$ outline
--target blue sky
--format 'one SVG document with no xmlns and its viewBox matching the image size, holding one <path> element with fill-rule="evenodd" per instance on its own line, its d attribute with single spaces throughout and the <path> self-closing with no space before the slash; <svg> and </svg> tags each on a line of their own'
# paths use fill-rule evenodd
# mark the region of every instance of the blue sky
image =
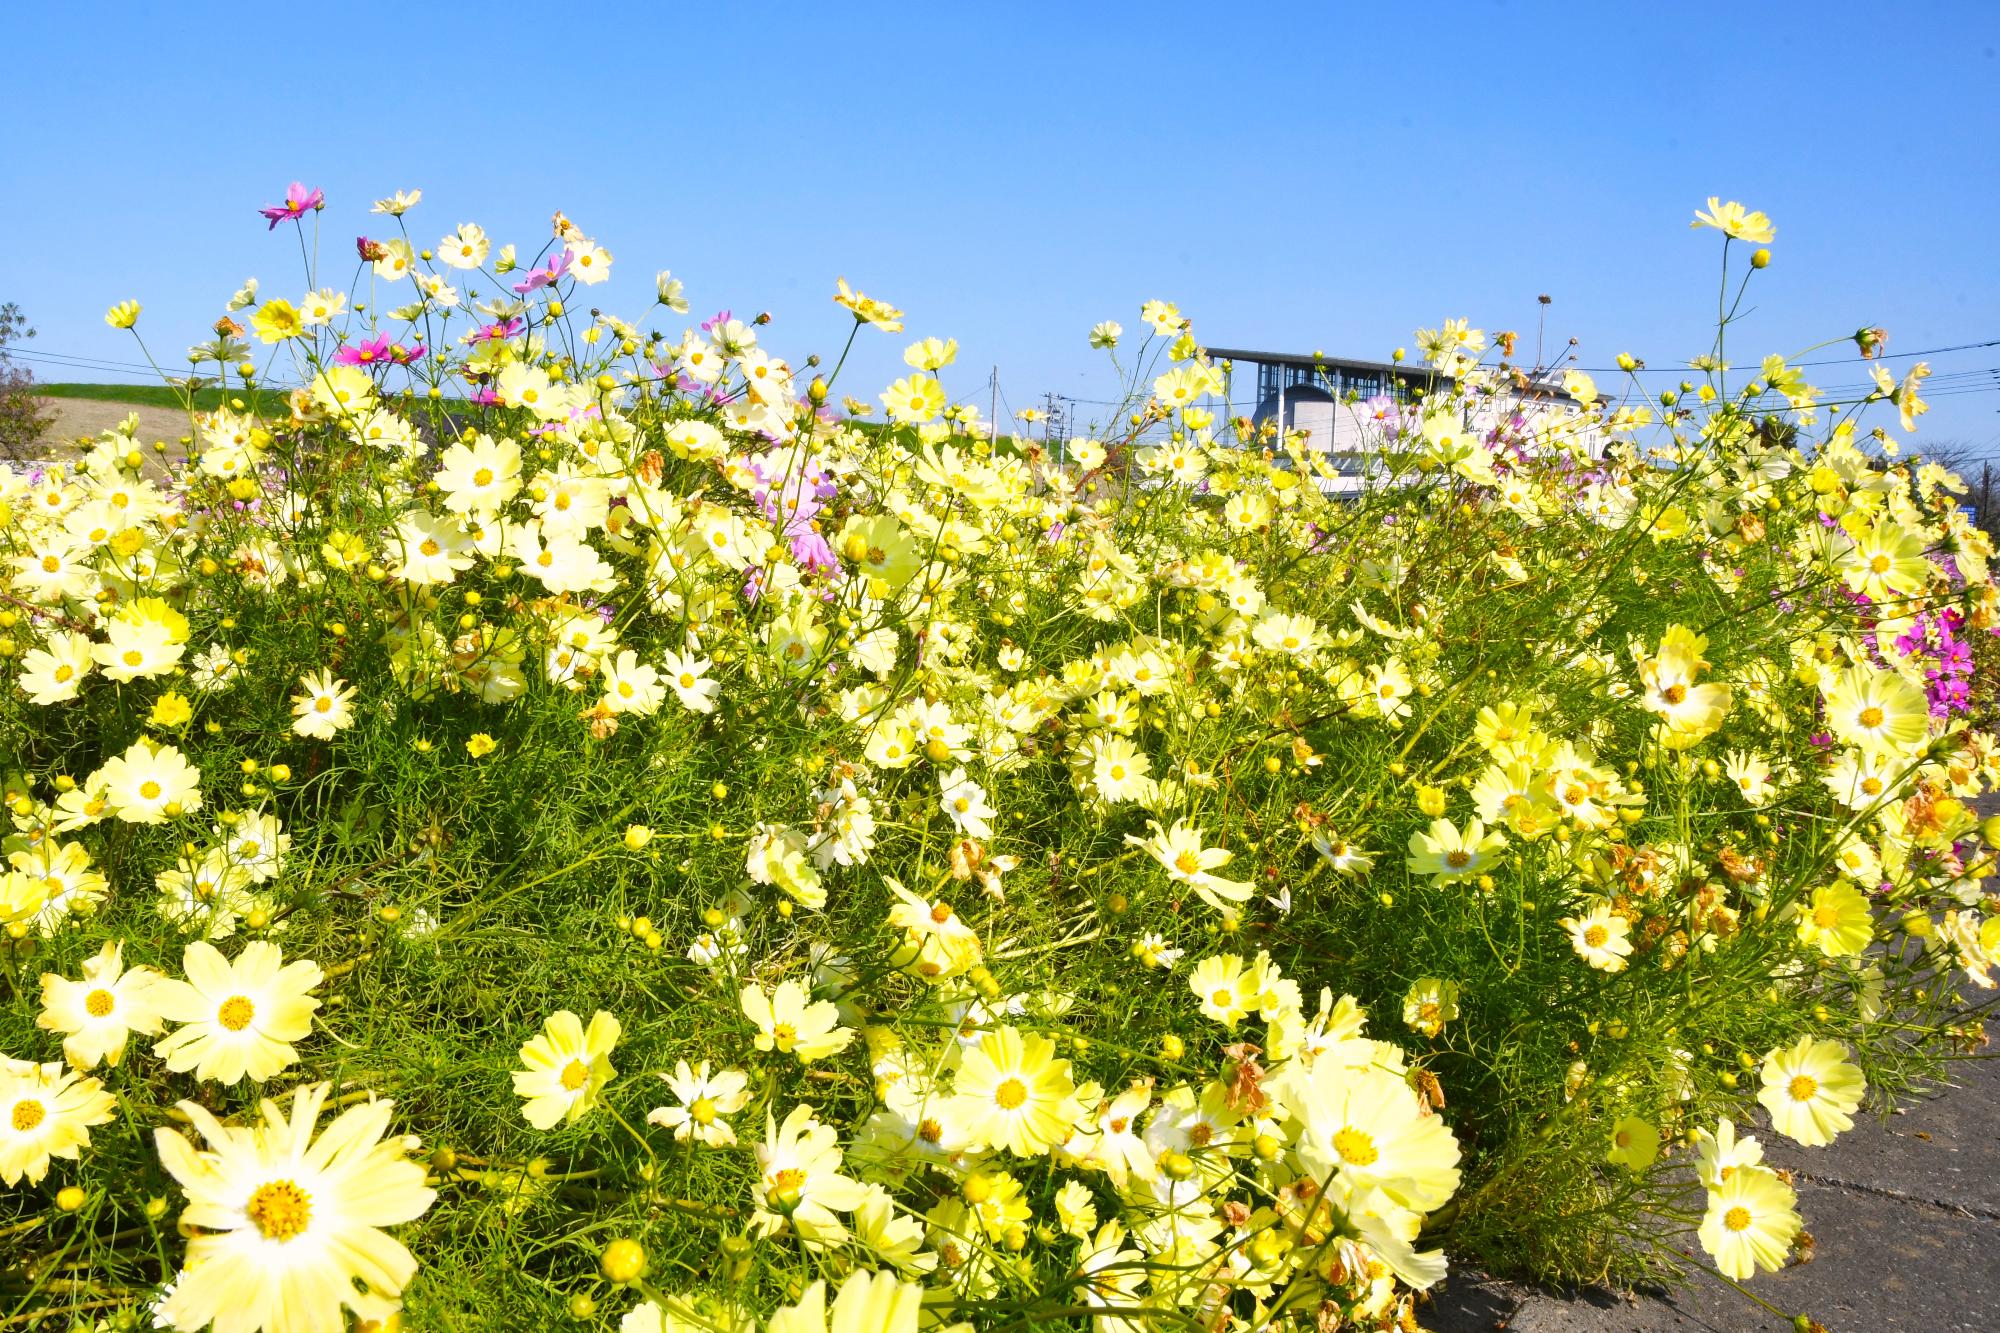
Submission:
<svg viewBox="0 0 2000 1333">
<path fill-rule="evenodd" d="M 790 358 L 837 353 L 847 318 L 829 299 L 836 275 L 909 311 L 908 335 L 956 336 L 963 350 L 946 384 L 985 407 L 989 367 L 1016 410 L 1048 392 L 1107 399 L 1109 374 L 1084 335 L 1106 317 L 1136 333 L 1142 300 L 1174 299 L 1212 344 L 1379 358 L 1448 315 L 1533 337 L 1544 292 L 1552 357 L 1574 336 L 1581 366 L 1606 366 L 1623 349 L 1665 368 L 1707 347 L 1715 306 L 1716 235 L 1686 225 L 1709 194 L 1741 200 L 1776 220 L 1775 262 L 1756 285 L 1733 362 L 1884 324 L 1891 354 L 1999 340 L 2000 3 L 1868 5 L 1818 2 L 1756 6 L 1481 3 L 1268 6 L 755 6 L 21 5 L 9 16 L 13 105 L 0 208 L 12 258 L 0 299 L 20 301 L 41 332 L 33 351 L 131 362 L 131 342 L 101 323 L 106 304 L 133 296 L 162 363 L 199 338 L 245 276 L 291 298 L 304 289 L 295 240 L 256 217 L 295 178 L 327 191 L 326 246 L 384 228 L 367 203 L 400 187 L 426 192 L 409 223 L 422 243 L 469 219 L 533 254 L 559 207 L 617 257 L 595 304 L 637 314 L 662 266 L 684 278 L 696 311 L 774 312 L 766 343 Z M 1941 386 L 1919 438 L 1959 440 L 2000 457 L 2000 381 L 1999 345 L 1929 357 Z M 901 370 L 901 339 L 878 334 L 857 349 L 841 388 L 870 397 Z M 1818 383 L 1851 386 L 1864 376 L 1855 364 L 1818 367 Z M 44 379 L 107 379 L 113 374 L 40 365 Z"/>
</svg>

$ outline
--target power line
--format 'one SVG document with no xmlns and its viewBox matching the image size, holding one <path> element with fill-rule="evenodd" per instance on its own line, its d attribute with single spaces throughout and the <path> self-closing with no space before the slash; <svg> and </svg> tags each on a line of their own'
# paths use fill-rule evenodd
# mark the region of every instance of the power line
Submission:
<svg viewBox="0 0 2000 1333">
<path fill-rule="evenodd" d="M 153 375 L 158 374 L 152 366 L 139 363 L 132 363 L 92 357 L 84 357 L 20 348 L 9 348 L 6 354 L 9 358 L 14 357 L 83 369 L 125 370 Z"/>
<path fill-rule="evenodd" d="M 1805 367 L 1866 362 L 1872 360 L 1893 360 L 1933 356 L 1962 351 L 2000 347 L 2000 339 L 1989 340 L 1908 352 L 1880 353 L 1872 357 L 1857 356 L 1829 358 L 1798 362 L 1787 362 L 1789 366 Z M 1694 368 L 1684 364 L 1676 366 L 1650 367 L 1641 365 L 1632 373 L 1684 375 Z M 1628 372 L 1617 366 L 1601 367 L 1574 367 L 1589 373 L 1623 374 Z"/>
</svg>

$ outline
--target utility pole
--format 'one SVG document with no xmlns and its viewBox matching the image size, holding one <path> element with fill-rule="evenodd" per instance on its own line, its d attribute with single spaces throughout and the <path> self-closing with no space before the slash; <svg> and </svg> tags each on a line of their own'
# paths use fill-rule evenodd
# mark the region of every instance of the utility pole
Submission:
<svg viewBox="0 0 2000 1333">
<path fill-rule="evenodd" d="M 1000 433 L 1000 426 L 998 414 L 998 373 L 997 364 L 992 367 L 990 378 L 991 402 L 989 419 L 992 442 L 997 445 Z"/>
</svg>

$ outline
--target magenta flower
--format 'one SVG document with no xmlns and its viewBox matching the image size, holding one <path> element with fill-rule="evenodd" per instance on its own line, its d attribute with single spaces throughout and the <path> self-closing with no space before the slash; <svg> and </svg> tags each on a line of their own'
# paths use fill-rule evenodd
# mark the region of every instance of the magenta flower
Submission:
<svg viewBox="0 0 2000 1333">
<path fill-rule="evenodd" d="M 551 285 L 567 274 L 571 261 L 571 253 L 567 248 L 550 261 L 546 268 L 530 270 L 525 281 L 513 285 L 512 289 L 518 294 L 524 295 L 543 287 Z"/>
<path fill-rule="evenodd" d="M 468 341 L 475 344 L 507 339 L 521 334 L 525 329 L 525 321 L 518 316 L 503 323 L 492 323 L 482 326 L 470 335 Z"/>
<path fill-rule="evenodd" d="M 273 229 L 282 221 L 301 219 L 307 210 L 317 211 L 325 207 L 324 192 L 318 189 L 307 190 L 302 183 L 294 181 L 288 188 L 284 202 L 276 206 L 268 206 L 259 210 L 269 223 L 268 229 Z"/>
<path fill-rule="evenodd" d="M 824 576 L 836 573 L 841 567 L 838 559 L 824 536 L 808 527 L 793 534 L 790 543 L 790 550 L 794 561 L 807 571 Z"/>
<path fill-rule="evenodd" d="M 336 352 L 335 359 L 341 365 L 369 367 L 390 364 L 406 366 L 423 357 L 427 350 L 421 343 L 411 347 L 391 342 L 385 334 L 369 340 L 343 347 Z"/>
<path fill-rule="evenodd" d="M 351 366 L 371 366 L 391 362 L 394 358 L 394 349 L 386 336 L 379 336 L 374 339 L 343 347 L 336 354 L 335 359 L 339 364 Z"/>
</svg>

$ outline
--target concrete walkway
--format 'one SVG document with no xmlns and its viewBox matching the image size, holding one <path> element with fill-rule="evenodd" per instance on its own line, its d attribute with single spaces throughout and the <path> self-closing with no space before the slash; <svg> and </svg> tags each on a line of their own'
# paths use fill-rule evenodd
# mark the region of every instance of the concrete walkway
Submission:
<svg viewBox="0 0 2000 1333">
<path fill-rule="evenodd" d="M 1814 1259 L 1745 1284 L 1780 1310 L 1809 1315 L 1833 1333 L 1979 1333 L 2000 1328 L 2000 1059 L 1958 1061 L 1952 1066 L 1954 1086 L 1893 1116 L 1886 1125 L 1864 1119 L 1827 1149 L 1804 1149 L 1756 1125 L 1768 1161 L 1793 1171 L 1805 1225 L 1817 1242 Z M 1419 1314 L 1424 1329 L 1445 1333 L 1785 1333 L 1792 1325 L 1700 1273 L 1686 1290 L 1623 1295 L 1598 1288 L 1565 1293 L 1538 1291 L 1459 1272 Z"/>
</svg>

